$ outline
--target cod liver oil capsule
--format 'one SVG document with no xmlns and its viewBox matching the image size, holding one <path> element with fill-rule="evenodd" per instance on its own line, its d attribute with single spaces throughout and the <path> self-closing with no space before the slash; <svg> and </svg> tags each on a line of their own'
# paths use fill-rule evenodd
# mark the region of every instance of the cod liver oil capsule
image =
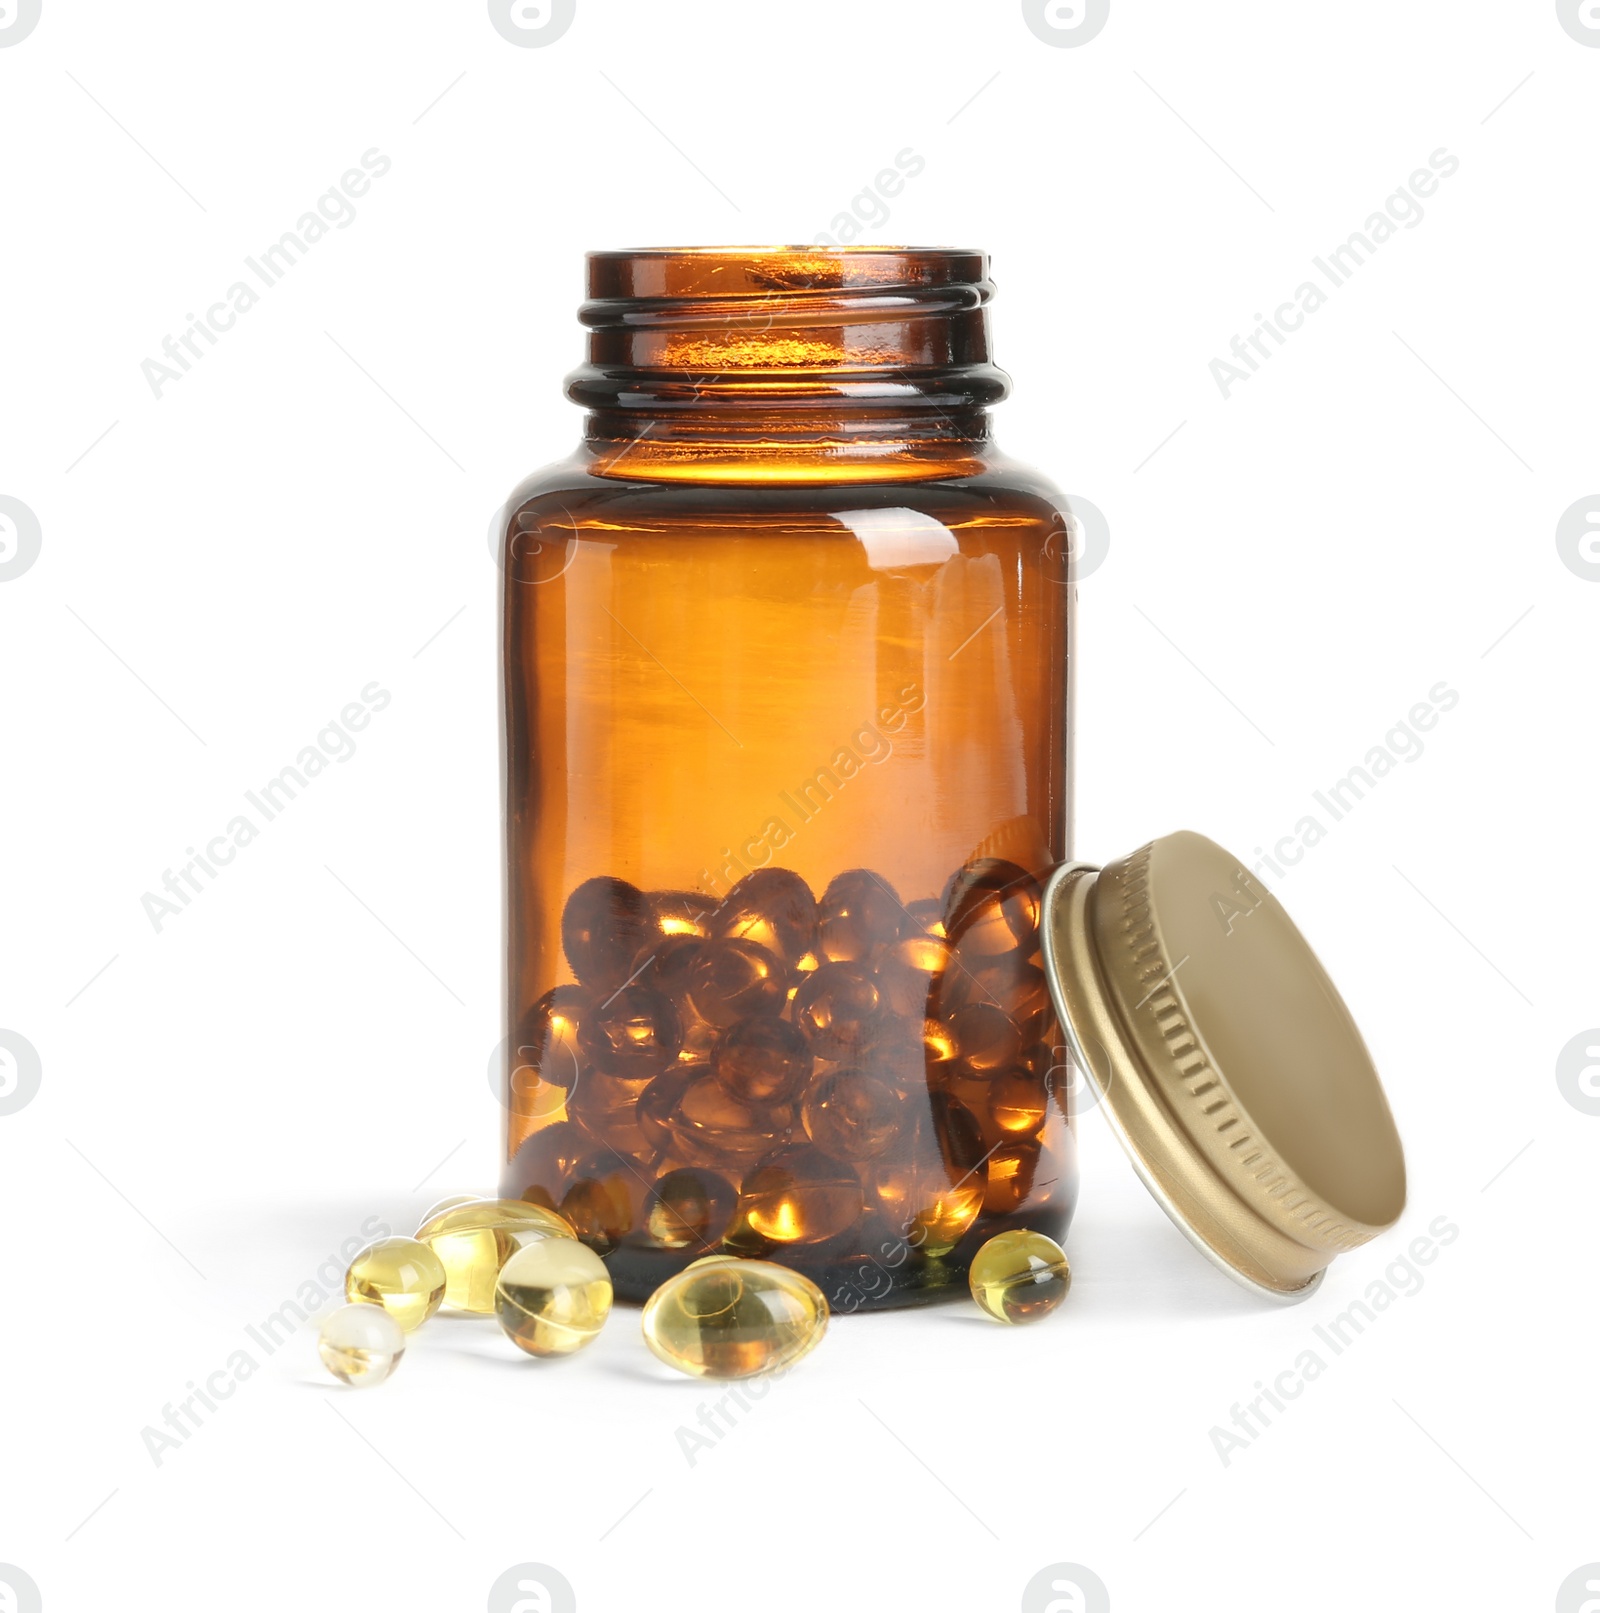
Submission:
<svg viewBox="0 0 1600 1613">
<path fill-rule="evenodd" d="M 484 1316 L 495 1309 L 495 1287 L 502 1265 L 522 1242 L 539 1237 L 573 1238 L 573 1228 L 555 1212 L 523 1201 L 492 1199 L 475 1201 L 439 1212 L 419 1229 L 418 1240 L 427 1244 L 443 1264 L 446 1276 L 445 1303 L 453 1308 Z"/>
<path fill-rule="evenodd" d="M 737 1194 L 732 1184 L 717 1173 L 702 1167 L 679 1167 L 660 1176 L 649 1193 L 643 1220 L 643 1235 L 651 1246 L 668 1249 L 707 1248 L 715 1245 L 724 1234 L 733 1216 Z"/>
<path fill-rule="evenodd" d="M 885 1152 L 905 1128 L 912 1107 L 899 1087 L 849 1067 L 820 1079 L 808 1095 L 802 1109 L 803 1124 L 812 1142 L 833 1158 L 852 1162 L 871 1159 Z"/>
<path fill-rule="evenodd" d="M 641 1092 L 636 1105 L 635 1123 L 644 1144 L 654 1153 L 669 1146 L 673 1139 L 671 1122 L 693 1076 L 704 1073 L 703 1067 L 680 1065 L 652 1079 Z"/>
<path fill-rule="evenodd" d="M 938 1094 L 930 1100 L 930 1123 L 919 1131 L 907 1152 L 883 1162 L 873 1173 L 873 1186 L 880 1209 L 913 1248 L 932 1258 L 945 1255 L 962 1239 L 983 1208 L 985 1190 L 984 1149 L 981 1129 L 970 1111 L 953 1099 Z"/>
<path fill-rule="evenodd" d="M 873 964 L 875 980 L 886 1012 L 899 1017 L 921 1020 L 930 1012 L 930 1004 L 937 1006 L 945 995 L 944 978 L 951 954 L 948 942 L 929 936 L 913 936 L 885 949 Z"/>
<path fill-rule="evenodd" d="M 579 1350 L 597 1337 L 611 1309 L 613 1290 L 604 1262 L 587 1246 L 567 1238 L 547 1238 L 527 1244 L 512 1254 L 501 1270 L 495 1292 L 495 1311 L 504 1332 L 525 1352 L 540 1357 L 563 1356 Z"/>
<path fill-rule="evenodd" d="M 813 1073 L 813 1054 L 804 1037 L 791 1025 L 779 1019 L 761 1017 L 742 1021 L 727 1029 L 717 1041 L 709 1063 L 715 1076 L 733 1096 L 753 1104 L 787 1103 L 798 1097 Z"/>
<path fill-rule="evenodd" d="M 353 1303 L 365 1302 L 378 1304 L 407 1332 L 413 1331 L 434 1315 L 445 1298 L 446 1272 L 442 1261 L 427 1243 L 404 1237 L 390 1237 L 367 1246 L 354 1257 L 346 1273 L 345 1288 L 346 1298 Z"/>
<path fill-rule="evenodd" d="M 562 985 L 554 988 L 537 1001 L 522 1022 L 515 1051 L 514 1066 L 525 1064 L 544 1082 L 562 1088 L 570 1087 L 579 1075 L 582 1065 L 579 1038 L 581 1029 L 595 1007 L 596 996 L 582 986 Z"/>
<path fill-rule="evenodd" d="M 694 1263 L 658 1288 L 645 1305 L 641 1325 L 647 1346 L 663 1363 L 688 1376 L 740 1380 L 792 1366 L 816 1347 L 825 1332 L 830 1312 L 821 1290 L 801 1274 L 767 1262 L 714 1257 Z"/>
<path fill-rule="evenodd" d="M 987 1314 L 1004 1323 L 1023 1323 L 1036 1320 L 1055 1310 L 1067 1296 L 1072 1278 L 1065 1253 L 1055 1242 L 1042 1234 L 1025 1230 L 1011 1230 L 989 1239 L 976 1254 L 968 1274 L 972 1297 Z"/>
<path fill-rule="evenodd" d="M 553 1210 L 572 1167 L 592 1146 L 584 1132 L 570 1120 L 561 1120 L 533 1132 L 518 1146 L 509 1175 L 520 1186 L 515 1198 Z"/>
<path fill-rule="evenodd" d="M 835 876 L 826 889 L 818 906 L 820 955 L 828 962 L 854 962 L 870 958 L 876 949 L 898 941 L 906 913 L 895 891 L 885 879 L 869 870 L 853 869 Z"/>
<path fill-rule="evenodd" d="M 951 1251 L 975 1221 L 984 1204 L 984 1189 L 981 1179 L 952 1179 L 949 1169 L 936 1157 L 915 1156 L 895 1162 L 874 1173 L 873 1186 L 879 1207 L 891 1224 L 899 1230 L 911 1248 L 933 1258 Z"/>
<path fill-rule="evenodd" d="M 325 1315 L 320 1324 L 318 1338 L 319 1355 L 328 1371 L 339 1380 L 354 1387 L 373 1387 L 391 1376 L 405 1352 L 405 1333 L 392 1316 L 378 1304 L 356 1303 L 343 1306 Z"/>
<path fill-rule="evenodd" d="M 636 983 L 671 1001 L 677 1014 L 685 1046 L 692 1049 L 704 1044 L 709 1028 L 688 1002 L 688 988 L 693 969 L 707 947 L 705 937 L 690 933 L 677 933 L 659 936 L 646 944 L 635 964 Z"/>
<path fill-rule="evenodd" d="M 991 1152 L 988 1163 L 988 1178 L 985 1190 L 984 1211 L 992 1216 L 1016 1214 L 1025 1202 L 1048 1203 L 1059 1181 L 1057 1156 L 1052 1149 L 1042 1146 L 1041 1139 L 1049 1135 L 1048 1124 L 1039 1138 L 1003 1143 Z"/>
<path fill-rule="evenodd" d="M 610 1253 L 638 1219 L 649 1183 L 637 1164 L 610 1150 L 599 1150 L 573 1165 L 572 1181 L 561 1201 L 560 1214 L 578 1239 L 601 1254 Z"/>
<path fill-rule="evenodd" d="M 564 952 L 580 983 L 607 996 L 627 983 L 639 952 L 657 932 L 654 914 L 645 895 L 626 880 L 601 876 L 587 880 L 574 891 L 564 907 L 561 927 Z"/>
<path fill-rule="evenodd" d="M 796 995 L 793 1007 L 794 1021 L 820 1059 L 842 1062 L 850 1059 L 870 1041 L 882 1013 L 882 999 L 870 970 L 857 963 L 839 962 L 822 965 L 804 981 Z"/>
<path fill-rule="evenodd" d="M 751 1104 L 735 1097 L 709 1072 L 689 1081 L 669 1126 L 670 1135 L 688 1157 L 703 1159 L 714 1166 L 747 1168 L 769 1152 L 794 1129 L 795 1117 L 790 1106 Z"/>
<path fill-rule="evenodd" d="M 861 1184 L 849 1166 L 831 1159 L 815 1147 L 803 1145 L 776 1152 L 743 1179 L 740 1190 L 746 1224 L 760 1237 L 779 1244 L 803 1244 L 824 1241 L 846 1230 L 856 1221 L 864 1205 Z"/>
<path fill-rule="evenodd" d="M 744 1018 L 782 1013 L 787 997 L 785 966 L 776 955 L 749 938 L 735 937 L 708 943 L 698 956 L 690 972 L 688 990 L 690 1006 L 710 1026 L 722 1031 Z"/>
<path fill-rule="evenodd" d="M 987 1116 L 995 1132 L 1009 1139 L 1036 1136 L 1043 1126 L 1048 1110 L 1050 1094 L 1044 1078 L 1025 1069 L 1015 1068 L 997 1077 L 988 1086 Z"/>
<path fill-rule="evenodd" d="M 606 1150 L 643 1158 L 653 1151 L 639 1124 L 639 1100 L 650 1083 L 649 1079 L 627 1078 L 595 1070 L 588 1073 L 567 1097 L 566 1109 L 569 1120 L 576 1124 L 590 1142 Z"/>
<path fill-rule="evenodd" d="M 1020 866 L 1002 859 L 986 858 L 967 865 L 950 877 L 943 896 L 943 914 L 946 933 L 962 949 L 989 958 L 1029 951 L 1036 942 L 1041 893 L 1037 880 Z"/>
<path fill-rule="evenodd" d="M 1007 1068 L 1021 1055 L 1022 1045 L 1016 1027 L 1006 1013 L 990 1004 L 978 1003 L 959 1010 L 951 1019 L 951 1028 L 959 1050 L 958 1057 L 962 1070 L 976 1077 L 987 1077 Z"/>
<path fill-rule="evenodd" d="M 595 1069 L 618 1077 L 647 1079 L 663 1071 L 676 1058 L 684 1038 L 680 1018 L 670 999 L 659 992 L 640 985 L 630 985 L 617 990 L 587 1014 L 579 1034 L 579 1050 Z"/>
<path fill-rule="evenodd" d="M 808 884 L 793 871 L 770 867 L 750 873 L 737 882 L 720 905 L 712 921 L 712 933 L 719 938 L 751 941 L 792 968 L 816 945 L 818 925 L 817 905 Z"/>
</svg>

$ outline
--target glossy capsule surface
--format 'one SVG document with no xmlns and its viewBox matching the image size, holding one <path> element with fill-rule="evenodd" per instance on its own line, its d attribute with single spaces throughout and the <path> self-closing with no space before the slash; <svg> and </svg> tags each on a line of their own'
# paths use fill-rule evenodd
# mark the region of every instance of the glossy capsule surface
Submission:
<svg viewBox="0 0 1600 1613">
<path fill-rule="evenodd" d="M 793 1006 L 793 1020 L 818 1058 L 831 1061 L 847 1061 L 869 1042 L 882 1014 L 882 997 L 870 971 L 863 965 L 847 962 L 827 963 L 806 977 L 796 994 Z"/>
<path fill-rule="evenodd" d="M 715 936 L 753 942 L 792 968 L 816 944 L 818 920 L 817 905 L 809 887 L 799 875 L 787 869 L 767 868 L 750 873 L 733 886 L 709 922 Z"/>
<path fill-rule="evenodd" d="M 561 926 L 563 948 L 579 983 L 608 995 L 627 983 L 637 955 L 658 931 L 655 916 L 646 895 L 624 879 L 602 876 L 589 879 L 575 889 L 565 904 Z"/>
<path fill-rule="evenodd" d="M 575 1353 L 596 1338 L 609 1315 L 614 1292 L 605 1264 L 589 1247 L 568 1238 L 546 1238 L 523 1246 L 510 1256 L 500 1273 L 495 1292 L 495 1312 L 505 1334 L 526 1353 L 543 1358 Z"/>
<path fill-rule="evenodd" d="M 801 1113 L 807 1136 L 826 1154 L 843 1161 L 863 1161 L 884 1153 L 905 1128 L 913 1108 L 900 1088 L 860 1071 L 846 1067 L 819 1080 L 808 1095 Z"/>
<path fill-rule="evenodd" d="M 676 1058 L 683 1039 L 680 1017 L 668 996 L 642 985 L 629 985 L 615 991 L 585 1015 L 578 1037 L 579 1051 L 594 1068 L 617 1077 L 647 1079 L 661 1072 Z"/>
<path fill-rule="evenodd" d="M 985 1187 L 983 1138 L 977 1120 L 960 1102 L 944 1097 L 930 1099 L 928 1124 L 920 1129 L 910 1149 L 881 1163 L 872 1176 L 879 1208 L 912 1248 L 934 1258 L 948 1253 L 969 1230 L 983 1207 Z"/>
<path fill-rule="evenodd" d="M 659 1177 L 650 1190 L 643 1217 L 642 1238 L 651 1246 L 669 1250 L 713 1247 L 726 1230 L 734 1212 L 737 1194 L 732 1183 L 714 1171 L 699 1166 L 673 1168 Z"/>
<path fill-rule="evenodd" d="M 612 1251 L 636 1222 L 650 1183 L 637 1164 L 617 1152 L 601 1149 L 574 1164 L 571 1183 L 560 1203 L 560 1217 L 569 1224 L 575 1236 L 595 1251 L 604 1255 Z"/>
<path fill-rule="evenodd" d="M 406 1237 L 392 1237 L 374 1242 L 357 1253 L 346 1272 L 345 1297 L 353 1303 L 365 1302 L 379 1305 L 407 1332 L 413 1331 L 434 1315 L 445 1298 L 446 1272 L 442 1261 L 428 1244 Z"/>
<path fill-rule="evenodd" d="M 879 875 L 867 869 L 853 869 L 833 877 L 818 905 L 819 953 L 828 962 L 851 962 L 869 958 L 875 949 L 897 941 L 906 918 L 905 910 L 893 888 Z"/>
<path fill-rule="evenodd" d="M 648 1156 L 652 1149 L 639 1125 L 639 1100 L 650 1083 L 649 1079 L 613 1075 L 596 1071 L 588 1074 L 568 1097 L 566 1108 L 568 1117 L 592 1144 L 608 1150 L 638 1157 Z"/>
<path fill-rule="evenodd" d="M 383 1307 L 368 1303 L 355 1303 L 339 1307 L 323 1317 L 318 1330 L 318 1350 L 326 1370 L 341 1381 L 355 1387 L 370 1387 L 384 1382 L 393 1372 L 405 1353 L 405 1331 Z"/>
<path fill-rule="evenodd" d="M 598 998 L 584 987 L 564 984 L 549 991 L 535 1003 L 522 1022 L 512 1063 L 513 1070 L 530 1069 L 542 1082 L 562 1088 L 570 1087 L 581 1072 L 583 1056 L 579 1044 L 580 1031 L 594 1009 Z"/>
<path fill-rule="evenodd" d="M 814 1146 L 802 1145 L 780 1150 L 761 1162 L 742 1182 L 740 1192 L 746 1222 L 755 1235 L 781 1245 L 821 1242 L 849 1228 L 861 1213 L 863 1202 L 861 1183 L 849 1165 L 829 1158 Z"/>
<path fill-rule="evenodd" d="M 1071 1285 L 1070 1268 L 1064 1251 L 1052 1239 L 1031 1230 L 1009 1230 L 988 1240 L 976 1254 L 969 1272 L 969 1286 L 974 1299 L 985 1312 L 998 1321 L 1015 1324 L 1037 1320 L 1055 1310 L 1066 1297 Z"/>
<path fill-rule="evenodd" d="M 572 1226 L 552 1210 L 517 1200 L 486 1199 L 474 1201 L 438 1212 L 419 1229 L 418 1240 L 428 1245 L 443 1264 L 446 1281 L 444 1302 L 455 1309 L 486 1315 L 494 1311 L 496 1282 L 503 1264 L 522 1243 L 540 1237 L 574 1238 Z"/>
<path fill-rule="evenodd" d="M 737 1023 L 724 1032 L 715 1045 L 709 1064 L 717 1080 L 735 1097 L 750 1103 L 787 1103 L 798 1097 L 813 1073 L 813 1056 L 807 1041 L 795 1027 L 779 1019 L 758 1017 Z"/>
<path fill-rule="evenodd" d="M 797 1272 L 763 1261 L 717 1258 L 692 1264 L 658 1288 L 645 1306 L 641 1325 L 647 1346 L 666 1365 L 689 1376 L 719 1379 L 743 1379 L 788 1368 L 803 1359 L 821 1341 L 830 1315 L 822 1290 Z"/>
<path fill-rule="evenodd" d="M 695 1013 L 710 1026 L 722 1031 L 744 1018 L 781 1013 L 787 998 L 785 967 L 779 957 L 756 942 L 740 935 L 708 943 L 698 954 L 688 975 L 688 1001 Z"/>
</svg>

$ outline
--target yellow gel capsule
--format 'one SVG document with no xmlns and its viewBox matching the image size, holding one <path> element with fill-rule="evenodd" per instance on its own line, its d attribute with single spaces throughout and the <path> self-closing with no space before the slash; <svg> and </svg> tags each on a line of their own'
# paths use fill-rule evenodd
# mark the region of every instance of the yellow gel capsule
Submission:
<svg viewBox="0 0 1600 1613">
<path fill-rule="evenodd" d="M 775 1153 L 744 1178 L 741 1188 L 742 1211 L 749 1226 L 758 1236 L 783 1245 L 823 1241 L 849 1228 L 862 1211 L 863 1199 L 861 1184 L 849 1166 L 830 1159 L 815 1147 L 800 1146 Z"/>
<path fill-rule="evenodd" d="M 356 1387 L 369 1387 L 383 1382 L 393 1373 L 405 1351 L 405 1332 L 388 1312 L 376 1304 L 358 1303 L 342 1306 L 323 1317 L 319 1329 L 318 1346 L 321 1359 L 329 1372 L 343 1382 Z"/>
<path fill-rule="evenodd" d="M 1055 1310 L 1067 1296 L 1072 1278 L 1065 1253 L 1053 1240 L 1035 1231 L 1011 1230 L 989 1239 L 979 1250 L 970 1267 L 969 1282 L 973 1298 L 986 1313 L 1002 1323 L 1023 1323 L 1036 1320 Z"/>
<path fill-rule="evenodd" d="M 687 1167 L 670 1170 L 658 1178 L 648 1195 L 643 1220 L 643 1235 L 650 1245 L 665 1249 L 707 1248 L 720 1240 L 734 1214 L 736 1195 L 733 1185 L 714 1172 Z"/>
<path fill-rule="evenodd" d="M 348 1301 L 379 1304 L 407 1332 L 413 1331 L 436 1313 L 445 1296 L 446 1270 L 439 1256 L 426 1244 L 410 1238 L 392 1237 L 368 1245 L 355 1256 L 346 1272 L 345 1291 Z"/>
<path fill-rule="evenodd" d="M 1040 1131 L 1047 1115 L 1050 1095 L 1045 1080 L 1039 1075 L 1022 1067 L 1002 1073 L 987 1085 L 986 1137 L 991 1131 L 1009 1140 L 1034 1136 Z"/>
<path fill-rule="evenodd" d="M 590 1343 L 599 1333 L 609 1313 L 614 1293 L 605 1263 L 585 1245 L 569 1238 L 549 1237 L 526 1244 L 511 1255 L 500 1272 L 495 1292 L 495 1312 L 505 1333 L 525 1352 L 540 1357 L 568 1355 Z"/>
<path fill-rule="evenodd" d="M 964 1105 L 941 1093 L 928 1098 L 928 1112 L 909 1152 L 882 1162 L 873 1172 L 873 1186 L 880 1209 L 913 1248 L 935 1259 L 949 1252 L 968 1231 L 983 1207 L 985 1190 L 984 1147 L 979 1123 Z"/>
<path fill-rule="evenodd" d="M 805 1276 L 769 1262 L 713 1257 L 693 1264 L 659 1287 L 643 1308 L 642 1327 L 646 1344 L 661 1362 L 689 1376 L 722 1379 L 742 1379 L 791 1367 L 813 1350 L 826 1330 L 830 1312 L 822 1291 Z"/>
<path fill-rule="evenodd" d="M 872 1180 L 880 1208 L 913 1249 L 933 1258 L 949 1253 L 975 1221 L 985 1201 L 982 1176 L 952 1182 L 949 1170 L 941 1163 L 913 1159 L 877 1171 Z"/>
<path fill-rule="evenodd" d="M 431 1247 L 444 1266 L 446 1277 L 445 1303 L 456 1309 L 484 1316 L 495 1311 L 495 1286 L 501 1270 L 509 1256 L 527 1240 L 545 1237 L 573 1238 L 572 1226 L 553 1211 L 519 1200 L 486 1199 L 473 1201 L 439 1212 L 419 1229 L 418 1239 Z"/>
</svg>

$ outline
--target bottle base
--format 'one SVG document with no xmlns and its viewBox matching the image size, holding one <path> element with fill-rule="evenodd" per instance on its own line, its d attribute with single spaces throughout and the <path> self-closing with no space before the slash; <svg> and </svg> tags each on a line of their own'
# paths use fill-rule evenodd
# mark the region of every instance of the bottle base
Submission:
<svg viewBox="0 0 1600 1613">
<path fill-rule="evenodd" d="M 813 1252 L 796 1246 L 757 1249 L 673 1250 L 633 1246 L 625 1242 L 605 1256 L 618 1304 L 643 1305 L 661 1284 L 696 1260 L 713 1253 L 738 1254 L 776 1262 L 805 1276 L 820 1287 L 834 1316 L 934 1305 L 968 1298 L 968 1271 L 974 1257 L 988 1239 L 1002 1232 L 1019 1229 L 1039 1232 L 1059 1243 L 1064 1241 L 1072 1214 L 1072 1204 L 1058 1202 L 1036 1210 L 1003 1217 L 987 1217 L 975 1224 L 951 1250 L 939 1256 L 926 1255 L 888 1234 L 868 1248 L 860 1238 L 848 1252 L 819 1245 Z"/>
</svg>

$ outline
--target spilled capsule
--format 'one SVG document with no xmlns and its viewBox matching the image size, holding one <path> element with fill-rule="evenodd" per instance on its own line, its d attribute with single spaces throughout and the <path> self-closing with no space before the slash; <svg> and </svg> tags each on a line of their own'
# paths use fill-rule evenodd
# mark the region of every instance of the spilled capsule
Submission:
<svg viewBox="0 0 1600 1613">
<path fill-rule="evenodd" d="M 969 1271 L 969 1288 L 977 1304 L 995 1320 L 1010 1324 L 1028 1323 L 1052 1312 L 1065 1300 L 1071 1286 L 1071 1272 L 1064 1250 L 1047 1236 L 1028 1229 L 1006 1231 L 987 1240 L 975 1256 Z"/>
<path fill-rule="evenodd" d="M 391 1237 L 370 1244 L 357 1253 L 346 1272 L 345 1292 L 348 1302 L 380 1304 L 406 1333 L 414 1331 L 437 1312 L 445 1296 L 447 1277 L 443 1263 L 427 1244 L 409 1238 Z"/>
<path fill-rule="evenodd" d="M 830 1314 L 822 1290 L 801 1274 L 770 1262 L 714 1257 L 688 1267 L 658 1288 L 643 1308 L 642 1329 L 647 1345 L 661 1362 L 689 1376 L 740 1380 L 796 1365 L 822 1340 Z"/>
<path fill-rule="evenodd" d="M 353 1387 L 372 1387 L 385 1381 L 393 1372 L 405 1353 L 406 1337 L 404 1330 L 381 1305 L 360 1302 L 342 1306 L 325 1314 L 319 1326 L 318 1347 L 323 1364 L 334 1377 Z"/>
<path fill-rule="evenodd" d="M 485 1315 L 495 1312 L 495 1286 L 505 1262 L 523 1243 L 541 1237 L 575 1237 L 572 1227 L 553 1211 L 520 1200 L 478 1199 L 437 1210 L 417 1231 L 417 1240 L 429 1246 L 444 1266 L 446 1283 L 443 1302 L 454 1309 Z"/>
<path fill-rule="evenodd" d="M 612 1307 L 613 1287 L 605 1264 L 591 1248 L 569 1237 L 537 1238 L 512 1253 L 499 1274 L 495 1293 L 495 1310 L 503 1331 L 520 1349 L 533 1356 L 548 1357 L 570 1355 L 592 1342 L 600 1332 Z"/>
</svg>

